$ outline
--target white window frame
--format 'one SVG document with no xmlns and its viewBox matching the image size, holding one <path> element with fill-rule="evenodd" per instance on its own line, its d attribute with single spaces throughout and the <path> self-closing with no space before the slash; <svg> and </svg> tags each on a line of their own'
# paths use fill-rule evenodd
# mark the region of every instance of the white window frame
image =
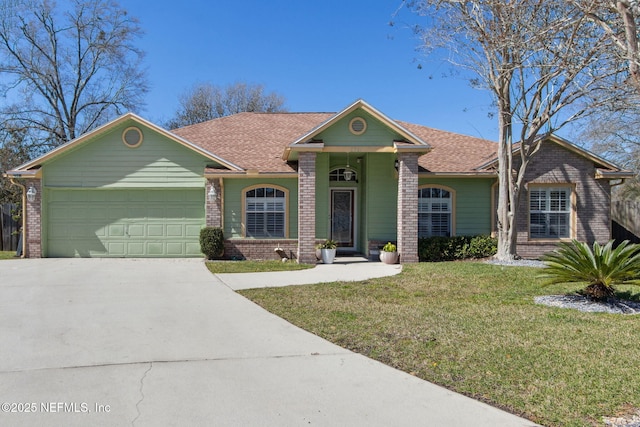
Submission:
<svg viewBox="0 0 640 427">
<path fill-rule="evenodd" d="M 529 238 L 533 240 L 560 240 L 573 238 L 574 234 L 574 220 L 575 214 L 574 189 L 574 185 L 558 184 L 551 185 L 529 185 L 528 194 L 528 206 L 529 210 L 528 217 L 528 228 Z"/>
<path fill-rule="evenodd" d="M 250 187 L 243 190 L 243 228 L 245 237 L 261 239 L 275 239 L 288 237 L 288 190 L 280 186 L 265 184 Z M 262 230 L 253 229 L 250 225 L 258 223 L 258 221 L 249 219 L 252 214 L 256 217 L 262 216 Z M 276 222 L 275 228 L 268 228 L 270 223 Z M 255 196 L 249 196 L 250 192 L 254 192 Z M 276 217 L 281 214 L 281 218 Z M 259 192 L 263 195 L 258 196 Z"/>
<path fill-rule="evenodd" d="M 455 190 L 449 187 L 431 184 L 427 184 L 419 187 L 418 200 L 418 237 L 421 238 L 437 236 L 444 236 L 446 237 L 455 236 Z M 433 217 L 434 214 L 448 214 L 447 218 L 448 222 L 447 227 L 448 229 L 446 234 L 433 232 L 434 228 Z M 432 190 L 436 190 L 436 196 L 438 192 L 441 197 L 422 197 L 423 190 L 429 190 L 433 194 Z M 447 192 L 449 197 L 442 197 L 443 192 Z M 426 230 L 423 221 L 427 221 Z M 443 204 L 445 205 L 443 210 Z"/>
</svg>

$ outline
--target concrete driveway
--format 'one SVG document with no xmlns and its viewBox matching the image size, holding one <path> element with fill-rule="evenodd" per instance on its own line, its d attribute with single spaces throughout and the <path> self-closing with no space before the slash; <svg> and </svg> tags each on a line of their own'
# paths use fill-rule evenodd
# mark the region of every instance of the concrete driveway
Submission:
<svg viewBox="0 0 640 427">
<path fill-rule="evenodd" d="M 434 425 L 441 426 L 523 426 L 535 424 L 456 394 L 343 349 L 295 327 L 241 297 L 208 272 L 200 260 L 45 259 L 0 261 L 0 425 L 23 426 L 191 426 L 206 425 L 297 426 L 301 425 L 344 426 Z"/>
</svg>

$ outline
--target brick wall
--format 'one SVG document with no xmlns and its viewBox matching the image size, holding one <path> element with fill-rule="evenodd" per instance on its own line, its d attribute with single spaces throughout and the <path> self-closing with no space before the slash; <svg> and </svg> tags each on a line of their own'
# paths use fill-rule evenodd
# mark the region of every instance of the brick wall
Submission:
<svg viewBox="0 0 640 427">
<path fill-rule="evenodd" d="M 26 186 L 27 191 L 30 187 L 34 187 L 37 192 L 35 199 L 32 203 L 27 200 L 26 207 L 26 231 L 25 236 L 26 244 L 24 245 L 25 257 L 30 258 L 42 258 L 41 229 L 41 214 L 42 196 L 41 181 L 35 179 L 27 181 Z"/>
<path fill-rule="evenodd" d="M 315 252 L 315 213 L 316 208 L 315 199 L 316 173 L 316 152 L 299 152 L 298 169 L 298 195 L 299 199 L 298 206 L 298 262 L 303 263 L 312 263 L 316 261 Z"/>
<path fill-rule="evenodd" d="M 297 259 L 298 241 L 294 239 L 227 239 L 224 243 L 225 248 L 224 259 L 231 259 L 271 260 L 281 260 L 283 256 L 293 260 Z M 314 255 L 311 263 L 315 263 L 315 248 Z M 282 249 L 282 251 L 275 251 L 276 247 Z"/>
<path fill-rule="evenodd" d="M 418 162 L 419 154 L 415 153 L 398 153 L 399 166 L 397 226 L 398 250 L 400 257 L 400 262 L 405 263 L 414 263 L 419 261 L 418 256 L 418 217 L 417 213 L 418 205 Z"/>
<path fill-rule="evenodd" d="M 596 241 L 602 243 L 608 241 L 611 235 L 610 200 L 610 186 L 608 180 L 595 180 L 596 167 L 593 162 L 571 151 L 552 142 L 545 142 L 538 153 L 534 156 L 527 169 L 525 180 L 526 184 L 573 184 L 575 188 L 575 205 L 576 209 L 574 237 L 581 241 L 592 243 Z M 527 258 L 536 258 L 556 248 L 556 242 L 537 239 L 529 239 L 529 200 L 528 185 L 523 189 L 518 212 L 517 230 L 518 255 Z"/>
<path fill-rule="evenodd" d="M 221 192 L 221 187 L 219 179 L 209 179 L 205 188 L 206 194 L 205 193 L 206 207 L 206 225 L 210 227 L 222 227 L 221 203 L 223 196 Z M 208 194 L 210 190 L 211 186 L 213 186 L 217 194 L 214 200 L 209 200 Z"/>
</svg>

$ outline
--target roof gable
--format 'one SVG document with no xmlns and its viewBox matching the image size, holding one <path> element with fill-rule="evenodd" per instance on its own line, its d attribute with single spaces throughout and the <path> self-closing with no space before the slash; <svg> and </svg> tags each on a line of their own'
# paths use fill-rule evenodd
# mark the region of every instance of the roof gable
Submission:
<svg viewBox="0 0 640 427">
<path fill-rule="evenodd" d="M 603 169 L 602 174 L 607 174 L 606 170 L 613 173 L 622 173 L 621 177 L 631 177 L 634 175 L 630 171 L 626 171 L 613 163 L 587 150 L 572 143 L 565 139 L 553 134 L 544 134 L 535 139 L 537 143 L 541 141 L 554 143 L 594 163 L 597 169 Z M 497 155 L 487 159 L 488 160 L 477 167 L 478 170 L 488 169 L 496 167 L 498 163 Z M 513 153 L 519 153 L 521 146 L 518 144 L 514 146 Z"/>
<path fill-rule="evenodd" d="M 158 133 L 163 137 L 186 148 L 195 154 L 204 157 L 209 163 L 224 167 L 236 169 L 240 168 L 210 152 L 132 113 L 127 113 L 110 122 L 93 130 L 42 155 L 12 170 L 7 172 L 7 175 L 14 176 L 19 176 L 28 175 L 38 168 L 84 147 L 116 129 L 131 126 L 137 126 L 147 131 Z"/>
<path fill-rule="evenodd" d="M 293 152 L 310 150 L 314 151 L 323 150 L 325 146 L 338 146 L 351 147 L 361 145 L 374 146 L 387 146 L 395 151 L 399 149 L 404 150 L 416 149 L 426 153 L 432 148 L 428 143 L 397 122 L 391 119 L 361 99 L 356 101 L 343 110 L 330 117 L 325 121 L 298 138 L 287 147 L 283 156 L 284 160 L 295 160 L 296 156 Z M 367 129 L 363 135 L 368 132 L 369 122 L 373 125 L 378 137 L 368 138 L 356 138 L 361 135 L 351 133 L 349 127 L 352 120 L 358 117 L 365 118 Z M 397 141 L 402 144 L 394 145 Z M 324 145 L 317 145 L 320 141 Z M 389 138 L 386 142 L 384 136 Z"/>
</svg>

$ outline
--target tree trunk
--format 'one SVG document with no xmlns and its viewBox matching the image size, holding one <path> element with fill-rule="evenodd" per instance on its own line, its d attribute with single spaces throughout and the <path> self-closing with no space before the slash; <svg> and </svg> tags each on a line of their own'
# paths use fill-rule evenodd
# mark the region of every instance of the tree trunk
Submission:
<svg viewBox="0 0 640 427">
<path fill-rule="evenodd" d="M 500 87 L 502 92 L 499 103 L 499 135 L 498 158 L 498 202 L 497 211 L 498 245 L 496 257 L 498 260 L 507 261 L 515 259 L 516 255 L 516 211 L 517 205 L 515 197 L 515 189 L 512 174 L 512 126 L 509 85 L 504 83 Z"/>
</svg>

